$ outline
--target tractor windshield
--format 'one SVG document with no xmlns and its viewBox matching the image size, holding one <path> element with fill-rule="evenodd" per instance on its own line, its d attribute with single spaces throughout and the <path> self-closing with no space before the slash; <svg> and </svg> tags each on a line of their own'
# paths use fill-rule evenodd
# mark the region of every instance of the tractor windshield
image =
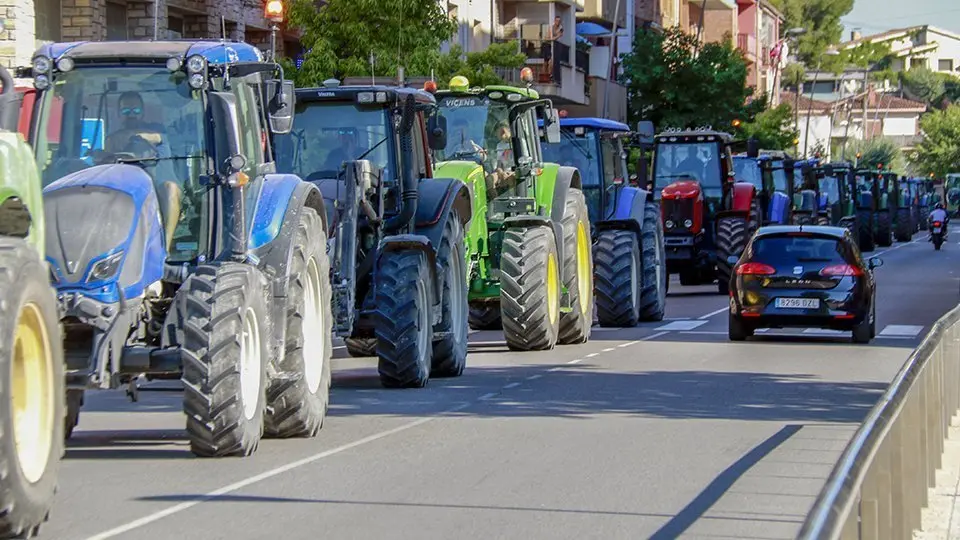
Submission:
<svg viewBox="0 0 960 540">
<path fill-rule="evenodd" d="M 710 142 L 702 143 L 665 143 L 661 142 L 656 145 L 654 164 L 654 183 L 655 193 L 659 193 L 666 186 L 680 180 L 692 180 L 700 182 L 706 196 L 719 196 L 722 189 L 722 174 L 721 157 L 718 145 Z"/>
<path fill-rule="evenodd" d="M 580 172 L 583 189 L 591 219 L 600 220 L 599 212 L 603 201 L 602 189 L 611 187 L 616 173 L 616 162 L 619 158 L 612 139 L 606 138 L 602 139 L 596 130 L 579 128 L 561 130 L 561 141 L 557 143 L 543 143 L 544 161 L 577 168 Z"/>
<path fill-rule="evenodd" d="M 760 168 L 758 163 L 755 159 L 747 157 L 738 157 L 733 158 L 735 176 L 736 182 L 748 182 L 755 186 L 758 190 L 762 190 L 762 178 Z"/>
<path fill-rule="evenodd" d="M 302 101 L 297 103 L 293 128 L 289 134 L 279 136 L 275 142 L 278 172 L 295 174 L 309 181 L 337 177 L 343 162 L 361 159 L 368 160 L 382 170 L 384 182 L 390 183 L 395 176 L 396 154 L 389 124 L 389 111 L 381 107 L 359 107 L 351 102 L 316 102 Z"/>
<path fill-rule="evenodd" d="M 488 173 L 492 172 L 497 168 L 510 169 L 514 164 L 510 137 L 511 129 L 509 121 L 509 105 L 477 95 L 466 97 L 447 97 L 439 100 L 439 115 L 446 118 L 448 131 L 447 144 L 444 149 L 436 151 L 435 159 L 439 162 L 462 160 L 475 161 L 483 166 Z"/>
<path fill-rule="evenodd" d="M 33 144 L 44 187 L 67 174 L 102 164 L 125 162 L 142 167 L 153 179 L 165 220 L 176 220 L 178 225 L 172 239 L 167 238 L 170 261 L 189 261 L 205 249 L 206 205 L 201 203 L 207 188 L 200 185 L 200 176 L 208 173 L 205 111 L 201 93 L 188 87 L 186 73 L 151 67 L 85 67 L 58 74 L 52 89 L 44 92 L 39 107 L 39 128 Z M 179 215 L 166 214 L 177 210 L 167 203 L 179 200 Z"/>
<path fill-rule="evenodd" d="M 831 204 L 838 202 L 840 198 L 840 183 L 837 177 L 833 176 L 824 176 L 818 179 L 820 193 L 826 195 L 828 202 Z"/>
<path fill-rule="evenodd" d="M 788 189 L 788 180 L 784 166 L 784 161 L 774 161 L 772 165 L 772 172 L 774 188 L 777 191 L 783 193 L 787 193 Z"/>
</svg>

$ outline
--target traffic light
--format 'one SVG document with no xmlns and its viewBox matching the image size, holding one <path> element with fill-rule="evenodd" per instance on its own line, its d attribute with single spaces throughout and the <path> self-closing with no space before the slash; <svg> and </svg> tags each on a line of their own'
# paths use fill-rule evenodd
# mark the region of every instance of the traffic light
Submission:
<svg viewBox="0 0 960 540">
<path fill-rule="evenodd" d="M 264 17 L 272 22 L 279 23 L 283 22 L 283 4 L 281 0 L 267 0 L 264 11 Z"/>
</svg>

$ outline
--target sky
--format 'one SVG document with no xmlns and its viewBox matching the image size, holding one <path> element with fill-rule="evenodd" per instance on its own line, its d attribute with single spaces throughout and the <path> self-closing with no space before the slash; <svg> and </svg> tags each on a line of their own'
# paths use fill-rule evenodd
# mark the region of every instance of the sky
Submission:
<svg viewBox="0 0 960 540">
<path fill-rule="evenodd" d="M 960 0 L 855 0 L 853 10 L 840 20 L 845 25 L 844 40 L 850 39 L 850 31 L 858 27 L 863 35 L 879 33 L 891 29 L 923 25 L 927 24 L 960 34 Z"/>
</svg>

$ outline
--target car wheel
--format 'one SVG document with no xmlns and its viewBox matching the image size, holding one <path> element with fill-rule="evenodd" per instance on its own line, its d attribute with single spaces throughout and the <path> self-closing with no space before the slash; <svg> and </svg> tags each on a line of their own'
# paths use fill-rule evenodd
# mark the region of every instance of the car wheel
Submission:
<svg viewBox="0 0 960 540">
<path fill-rule="evenodd" d="M 743 341 L 754 334 L 753 330 L 746 325 L 741 318 L 730 312 L 729 318 L 728 331 L 729 340 L 734 341 Z"/>
<path fill-rule="evenodd" d="M 854 327 L 852 337 L 852 342 L 860 344 L 868 344 L 872 338 L 871 334 L 870 321 L 869 316 Z"/>
<path fill-rule="evenodd" d="M 876 321 L 875 302 L 871 304 L 870 327 L 870 335 L 871 339 L 876 337 Z"/>
</svg>

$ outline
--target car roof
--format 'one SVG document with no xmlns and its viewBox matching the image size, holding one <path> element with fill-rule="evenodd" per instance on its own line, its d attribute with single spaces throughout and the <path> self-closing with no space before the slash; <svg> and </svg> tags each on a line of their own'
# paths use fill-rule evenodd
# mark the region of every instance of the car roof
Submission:
<svg viewBox="0 0 960 540">
<path fill-rule="evenodd" d="M 819 235 L 832 237 L 838 240 L 842 240 L 847 230 L 845 227 L 824 226 L 806 225 L 772 225 L 759 228 L 754 239 L 758 239 L 766 237 L 777 236 L 789 233 L 805 232 Z"/>
</svg>

